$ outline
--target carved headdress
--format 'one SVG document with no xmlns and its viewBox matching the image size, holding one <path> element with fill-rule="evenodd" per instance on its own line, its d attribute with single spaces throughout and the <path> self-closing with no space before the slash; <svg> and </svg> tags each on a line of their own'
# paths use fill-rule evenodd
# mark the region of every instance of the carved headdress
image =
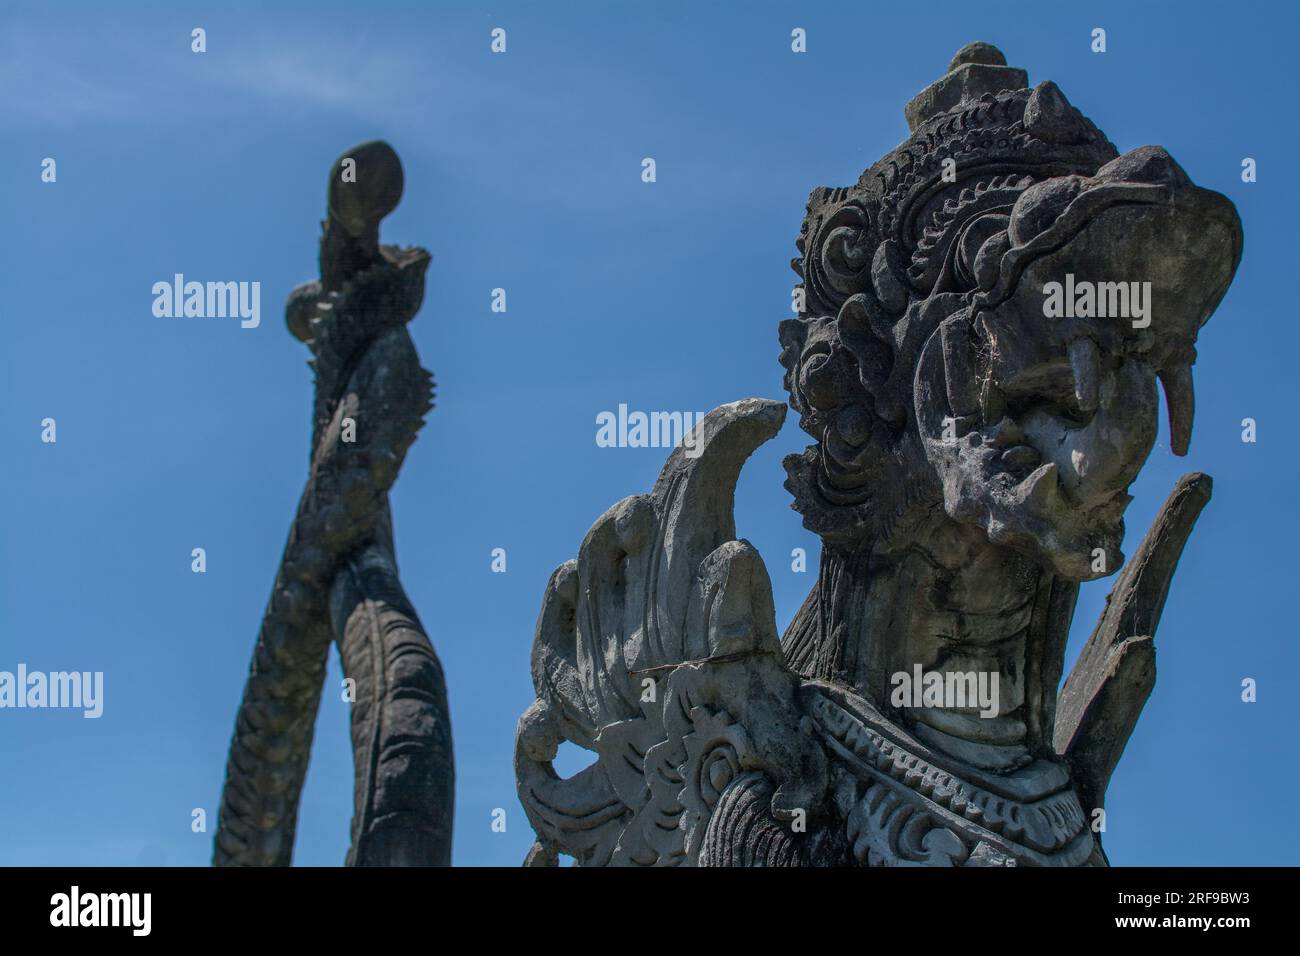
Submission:
<svg viewBox="0 0 1300 956">
<path fill-rule="evenodd" d="M 1027 76 L 988 44 L 974 43 L 957 52 L 947 75 L 916 96 L 905 110 L 912 136 L 846 188 L 818 188 L 810 197 L 793 266 L 804 282 L 800 317 L 780 324 L 785 383 L 803 426 L 819 443 L 788 462 L 789 486 L 808 527 L 841 547 L 888 535 L 909 509 L 942 499 L 952 517 L 981 524 L 994 536 L 1029 548 L 1071 578 L 1095 577 L 1088 559 L 1096 547 L 1107 551 L 1109 569 L 1121 563 L 1123 491 L 1144 459 L 1156 423 L 1144 420 L 1150 372 L 1165 384 L 1176 453 L 1186 453 L 1192 409 L 1190 368 L 1195 334 L 1222 297 L 1240 256 L 1240 230 L 1232 205 L 1217 194 L 1195 188 L 1164 150 L 1148 146 L 1123 156 L 1050 80 L 1028 90 Z M 1061 322 L 1042 315 L 1042 279 L 1065 278 L 1065 268 L 1077 279 L 1118 285 L 1139 279 L 1153 282 L 1159 316 L 1145 329 L 1098 321 Z M 1004 428 L 1004 440 L 1021 449 L 992 463 L 986 445 L 1001 421 L 1038 430 L 1087 459 L 1114 450 L 1124 466 L 1092 488 L 1068 458 L 1055 467 Z M 1097 449 L 1093 417 L 1112 427 L 1117 416 L 1132 439 L 1123 449 Z M 1108 370 L 1120 376 L 1117 408 L 1098 414 Z M 1047 512 L 1054 507 L 1089 512 L 1067 530 Z M 1206 266 L 1189 275 L 1189 260 Z"/>
</svg>

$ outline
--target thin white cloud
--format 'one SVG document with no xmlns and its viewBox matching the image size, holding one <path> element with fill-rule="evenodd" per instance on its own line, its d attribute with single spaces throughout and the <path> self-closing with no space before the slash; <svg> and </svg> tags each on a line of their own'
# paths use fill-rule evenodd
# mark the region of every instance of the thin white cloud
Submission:
<svg viewBox="0 0 1300 956">
<path fill-rule="evenodd" d="M 138 113 L 138 102 L 128 89 L 117 87 L 96 72 L 92 63 L 102 62 L 99 55 L 88 58 L 78 56 L 75 44 L 53 45 L 51 36 L 33 31 L 10 29 L 0 39 L 0 107 L 8 120 L 27 120 L 46 125 L 81 125 L 88 119 L 120 119 Z"/>
<path fill-rule="evenodd" d="M 226 34 L 210 29 L 206 55 L 190 53 L 188 33 L 159 34 L 174 28 L 154 25 L 147 31 L 124 31 L 119 22 L 97 22 L 93 14 L 84 13 L 65 22 L 30 20 L 6 23 L 0 35 L 0 113 L 9 121 L 48 126 L 83 126 L 92 122 L 153 121 L 180 108 L 240 114 L 261 106 L 325 111 L 388 125 L 405 125 L 440 132 L 457 116 L 483 102 L 486 91 L 450 70 L 438 70 L 439 60 L 413 45 L 396 48 L 391 37 L 366 39 L 342 27 L 334 31 L 303 27 L 299 22 L 263 23 L 258 33 Z"/>
<path fill-rule="evenodd" d="M 371 119 L 399 122 L 416 118 L 413 92 L 446 87 L 455 77 L 434 77 L 429 58 L 420 56 L 418 51 L 394 49 L 386 40 L 379 48 L 359 47 L 354 39 L 343 42 L 340 36 L 320 34 L 308 37 L 297 32 L 291 44 L 258 43 L 237 49 L 225 58 L 216 81 L 251 97 L 270 99 L 299 106 L 348 113 Z M 457 82 L 454 97 L 441 101 L 446 109 L 461 108 L 472 91 Z M 430 103 L 421 103 L 426 121 Z"/>
</svg>

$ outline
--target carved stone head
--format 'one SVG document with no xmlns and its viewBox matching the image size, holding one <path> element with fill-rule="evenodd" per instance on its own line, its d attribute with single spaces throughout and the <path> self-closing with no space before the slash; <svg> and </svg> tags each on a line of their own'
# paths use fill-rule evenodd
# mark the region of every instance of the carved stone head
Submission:
<svg viewBox="0 0 1300 956">
<path fill-rule="evenodd" d="M 987 44 L 971 44 L 956 55 L 947 75 L 913 99 L 906 111 L 912 136 L 846 188 L 818 188 L 810 197 L 793 266 L 802 279 L 802 309 L 779 327 L 786 389 L 814 445 L 785 461 L 796 509 L 829 546 L 851 550 L 896 537 L 939 508 L 953 522 L 974 527 L 1071 581 L 1096 577 L 1119 568 L 1127 490 L 1153 446 L 1158 424 L 1157 379 L 1165 391 L 1174 452 L 1186 454 L 1193 411 L 1192 366 L 1197 333 L 1223 297 L 1241 255 L 1241 226 L 1232 204 L 1220 194 L 1196 187 L 1163 148 L 1146 146 L 1123 154 L 1048 81 L 1029 90 L 1026 76 Z"/>
</svg>

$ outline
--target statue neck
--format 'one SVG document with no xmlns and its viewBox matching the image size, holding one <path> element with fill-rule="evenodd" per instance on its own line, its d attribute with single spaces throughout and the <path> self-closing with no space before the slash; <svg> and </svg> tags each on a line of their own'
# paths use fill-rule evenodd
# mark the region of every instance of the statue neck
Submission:
<svg viewBox="0 0 1300 956">
<path fill-rule="evenodd" d="M 787 633 L 787 659 L 805 677 L 834 681 L 852 689 L 929 747 L 960 762 L 996 772 L 1011 771 L 1039 757 L 1052 756 L 1051 729 L 1066 637 L 1078 586 L 1056 579 L 1019 553 L 989 543 L 983 533 L 941 518 L 929 521 L 923 532 L 852 552 L 825 547 L 817 587 Z"/>
</svg>

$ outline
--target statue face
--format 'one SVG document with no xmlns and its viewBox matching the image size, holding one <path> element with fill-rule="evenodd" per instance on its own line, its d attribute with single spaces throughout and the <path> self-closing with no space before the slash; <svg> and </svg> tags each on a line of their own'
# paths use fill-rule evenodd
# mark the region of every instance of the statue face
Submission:
<svg viewBox="0 0 1300 956">
<path fill-rule="evenodd" d="M 985 530 L 990 541 L 1023 551 L 1057 574 L 1079 581 L 1118 569 L 1127 491 L 1156 440 L 1159 381 L 1166 395 L 1174 453 L 1186 453 L 1193 412 L 1191 373 L 1197 333 L 1226 291 L 1240 254 L 1240 222 L 1226 198 L 1195 186 L 1162 148 L 1145 146 L 1120 156 L 1049 82 L 1036 90 L 985 95 L 975 107 L 934 118 L 850 190 L 820 190 L 813 195 L 800 243 L 807 314 L 781 324 L 786 383 L 803 427 L 818 440 L 803 456 L 787 460 L 790 487 L 808 526 L 842 547 L 888 536 L 912 514 L 940 503 L 950 519 Z"/>
</svg>

